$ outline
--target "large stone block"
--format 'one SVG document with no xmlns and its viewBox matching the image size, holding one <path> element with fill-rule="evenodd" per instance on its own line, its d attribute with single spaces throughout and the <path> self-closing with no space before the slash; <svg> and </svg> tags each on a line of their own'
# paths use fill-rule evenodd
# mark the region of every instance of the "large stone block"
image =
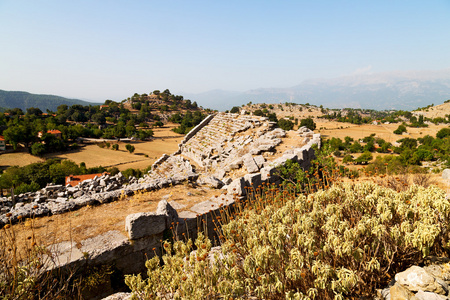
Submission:
<svg viewBox="0 0 450 300">
<path fill-rule="evenodd" d="M 166 229 L 166 215 L 159 215 L 153 212 L 147 212 L 145 213 L 138 213 L 132 214 L 127 216 L 125 222 L 125 229 L 130 239 L 136 239 L 161 233 Z"/>
</svg>

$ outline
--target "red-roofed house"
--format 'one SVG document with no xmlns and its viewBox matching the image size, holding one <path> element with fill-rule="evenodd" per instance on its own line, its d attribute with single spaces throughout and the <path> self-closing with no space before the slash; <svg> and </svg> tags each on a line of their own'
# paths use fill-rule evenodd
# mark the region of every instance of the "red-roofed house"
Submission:
<svg viewBox="0 0 450 300">
<path fill-rule="evenodd" d="M 54 129 L 56 130 L 48 130 L 47 133 L 49 133 L 57 137 L 57 138 L 61 138 L 62 136 L 62 135 L 61 131 Z M 43 132 L 41 131 L 39 132 L 38 133 L 38 137 L 41 138 L 43 136 Z"/>
<path fill-rule="evenodd" d="M 71 175 L 66 177 L 65 180 L 65 185 L 69 184 L 73 187 L 86 180 L 92 179 L 96 177 L 100 177 L 106 173 L 106 172 L 104 173 L 91 174 L 81 175 Z"/>
<path fill-rule="evenodd" d="M 109 108 L 109 105 L 100 105 L 100 110 L 104 109 L 105 108 Z"/>
<path fill-rule="evenodd" d="M 0 151 L 2 151 L 6 150 L 6 146 L 4 137 L 2 136 L 0 136 Z"/>
</svg>

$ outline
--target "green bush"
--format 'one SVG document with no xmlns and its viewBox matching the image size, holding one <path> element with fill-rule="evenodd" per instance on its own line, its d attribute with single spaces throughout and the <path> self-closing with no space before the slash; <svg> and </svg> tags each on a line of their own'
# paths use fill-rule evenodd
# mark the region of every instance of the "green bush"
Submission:
<svg viewBox="0 0 450 300">
<path fill-rule="evenodd" d="M 394 132 L 394 134 L 398 134 L 399 135 L 403 133 L 403 132 L 407 132 L 407 130 L 405 126 L 403 125 L 399 125 L 397 129 Z"/>
<path fill-rule="evenodd" d="M 282 129 L 288 131 L 293 129 L 294 125 L 295 124 L 291 121 L 283 118 L 279 120 L 278 121 L 278 126 Z"/>
<path fill-rule="evenodd" d="M 302 119 L 299 126 L 301 127 L 305 126 L 311 130 L 314 130 L 316 127 L 316 125 L 312 118 L 305 118 L 307 119 Z"/>
<path fill-rule="evenodd" d="M 162 245 L 164 253 L 161 266 L 159 256 L 147 261 L 148 278 L 144 280 L 141 276 L 126 276 L 125 282 L 139 300 L 170 295 L 175 299 L 236 298 L 256 297 L 262 299 L 341 299 L 358 298 L 362 295 L 373 295 L 377 287 L 386 286 L 393 275 L 428 255 L 440 255 L 450 249 L 447 231 L 450 213 L 450 202 L 445 197 L 445 192 L 435 187 L 424 188 L 414 185 L 404 192 L 398 193 L 390 189 L 370 183 L 350 184 L 336 184 L 327 190 L 285 201 L 283 193 L 271 194 L 268 188 L 269 196 L 260 195 L 244 203 L 238 201 L 236 218 L 218 229 L 222 243 L 220 253 L 213 254 L 211 242 L 200 234 L 195 243 L 197 250 L 192 252 L 194 243 L 177 241 L 173 244 L 166 242 Z M 217 221 L 222 222 L 228 213 L 223 211 Z M 255 208 L 248 210 L 243 208 L 245 204 Z M 260 209 L 261 203 L 271 203 Z"/>
</svg>

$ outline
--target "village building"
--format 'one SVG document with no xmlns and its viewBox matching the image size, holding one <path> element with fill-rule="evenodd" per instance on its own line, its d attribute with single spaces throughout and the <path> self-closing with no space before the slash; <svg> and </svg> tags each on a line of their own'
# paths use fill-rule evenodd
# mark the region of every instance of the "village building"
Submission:
<svg viewBox="0 0 450 300">
<path fill-rule="evenodd" d="M 58 138 L 62 138 L 62 134 L 61 131 L 54 129 L 56 130 L 48 130 L 47 133 L 51 134 Z M 41 131 L 38 132 L 38 136 L 40 139 L 43 135 L 43 132 Z"/>
<path fill-rule="evenodd" d="M 0 151 L 2 151 L 6 150 L 6 145 L 5 140 L 3 136 L 0 136 Z"/>
</svg>

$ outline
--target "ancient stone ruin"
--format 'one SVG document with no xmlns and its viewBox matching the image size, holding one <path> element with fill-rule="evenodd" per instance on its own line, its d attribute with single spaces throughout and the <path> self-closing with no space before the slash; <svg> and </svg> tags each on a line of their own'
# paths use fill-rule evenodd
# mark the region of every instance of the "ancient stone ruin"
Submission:
<svg viewBox="0 0 450 300">
<path fill-rule="evenodd" d="M 69 241 L 50 246 L 53 256 L 47 268 L 81 268 L 86 265 L 112 264 L 124 274 L 142 272 L 145 268 L 145 261 L 155 253 L 151 249 L 155 248 L 157 254 L 162 239 L 173 222 L 179 224 L 176 229 L 177 233 L 187 232 L 190 237 L 196 237 L 198 220 L 204 220 L 204 226 L 213 234 L 212 215 L 222 206 L 232 206 L 236 197 L 244 198 L 246 194 L 246 187 L 257 186 L 265 181 L 273 183 L 279 180 L 275 173 L 276 168 L 284 163 L 289 159 L 297 162 L 305 169 L 309 168 L 311 160 L 316 157 L 312 145 L 320 146 L 320 134 L 316 134 L 303 126 L 296 132 L 287 133 L 263 117 L 245 115 L 219 113 L 207 117 L 186 136 L 175 153 L 163 156 L 153 164 L 151 171 L 142 178 L 129 178 L 127 181 L 121 173 L 114 176 L 104 175 L 84 182 L 74 187 L 68 186 L 50 185 L 40 191 L 16 196 L 15 203 L 9 198 L 0 198 L 0 225 L 17 221 L 19 216 L 28 217 L 58 214 L 77 209 L 86 205 L 100 204 L 116 200 L 123 196 L 129 196 L 139 191 L 152 191 L 188 181 L 223 191 L 220 196 L 207 199 L 187 209 L 180 207 L 173 208 L 169 202 L 162 200 L 159 204 L 156 212 L 144 212 L 130 215 L 124 220 L 127 236 L 117 231 L 110 231 L 95 237 L 84 240 L 77 244 Z M 292 145 L 281 152 L 277 147 L 283 144 L 283 140 L 287 134 L 291 136 Z"/>
</svg>

